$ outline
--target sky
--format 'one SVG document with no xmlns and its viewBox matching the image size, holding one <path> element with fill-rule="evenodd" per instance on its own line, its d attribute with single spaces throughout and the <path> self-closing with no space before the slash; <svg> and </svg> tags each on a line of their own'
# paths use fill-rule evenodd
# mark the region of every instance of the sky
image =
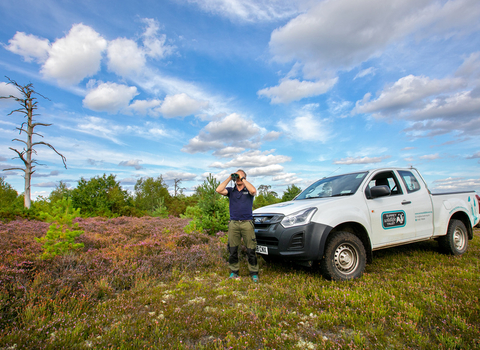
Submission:
<svg viewBox="0 0 480 350">
<path fill-rule="evenodd" d="M 325 176 L 383 167 L 415 167 L 420 171 L 433 192 L 480 190 L 480 1 L 476 0 L 147 0 L 77 0 L 18 0 L 0 2 L 0 96 L 19 95 L 7 77 L 22 85 L 33 84 L 38 104 L 36 121 L 53 125 L 36 127 L 35 141 L 48 142 L 67 159 L 65 168 L 60 157 L 48 147 L 39 144 L 35 158 L 38 162 L 32 180 L 32 197 L 47 196 L 62 181 L 72 188 L 83 178 L 114 174 L 124 189 L 131 191 L 139 178 L 162 176 L 172 193 L 176 178 L 187 196 L 211 174 L 221 182 L 238 169 L 245 170 L 248 179 L 254 186 L 267 185 L 280 196 L 292 184 L 304 189 L 312 182 Z M 24 165 L 10 148 L 23 149 L 23 144 L 12 139 L 26 139 L 16 130 L 25 119 L 21 113 L 9 113 L 19 107 L 12 99 L 0 101 L 0 170 Z M 0 175 L 20 193 L 24 190 L 23 171 L 7 170 Z"/>
</svg>

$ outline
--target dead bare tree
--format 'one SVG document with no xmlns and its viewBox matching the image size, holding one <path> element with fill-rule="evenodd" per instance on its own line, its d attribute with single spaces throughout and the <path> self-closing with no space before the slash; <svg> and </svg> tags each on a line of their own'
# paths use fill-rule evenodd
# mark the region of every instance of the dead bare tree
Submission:
<svg viewBox="0 0 480 350">
<path fill-rule="evenodd" d="M 178 194 L 182 194 L 185 188 L 181 187 L 180 188 L 180 184 L 184 180 L 175 178 L 174 181 L 174 195 L 176 198 Z"/>
<path fill-rule="evenodd" d="M 24 206 L 29 209 L 31 205 L 31 191 L 30 187 L 32 174 L 35 172 L 35 164 L 39 164 L 36 160 L 32 158 L 32 154 L 37 154 L 34 146 L 44 145 L 50 148 L 62 158 L 63 163 L 66 169 L 66 158 L 55 149 L 51 144 L 41 141 L 33 142 L 33 135 L 43 137 L 43 135 L 34 132 L 35 126 L 49 126 L 53 125 L 34 121 L 34 117 L 39 115 L 33 113 L 37 108 L 37 102 L 34 96 L 36 94 L 48 100 L 49 99 L 34 91 L 32 83 L 23 86 L 7 77 L 9 84 L 14 85 L 20 93 L 22 97 L 12 96 L 0 96 L 0 99 L 13 99 L 19 103 L 21 107 L 9 113 L 8 115 L 18 112 L 24 114 L 26 121 L 22 122 L 21 126 L 16 128 L 21 136 L 23 131 L 26 135 L 26 141 L 16 138 L 11 141 L 20 142 L 24 144 L 23 150 L 19 150 L 11 147 L 8 147 L 18 155 L 11 159 L 20 158 L 24 164 L 25 168 L 17 167 L 9 168 L 3 170 L 19 170 L 24 171 L 25 186 L 24 197 Z"/>
</svg>

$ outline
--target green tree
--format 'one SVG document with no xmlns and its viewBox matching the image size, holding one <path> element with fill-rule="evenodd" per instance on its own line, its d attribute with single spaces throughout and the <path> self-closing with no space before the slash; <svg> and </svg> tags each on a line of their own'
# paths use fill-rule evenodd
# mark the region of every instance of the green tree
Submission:
<svg viewBox="0 0 480 350">
<path fill-rule="evenodd" d="M 197 231 L 204 231 L 209 234 L 214 234 L 220 231 L 228 231 L 229 212 L 228 199 L 220 195 L 216 191 L 216 189 L 220 183 L 210 173 L 206 180 L 201 185 L 196 188 L 196 194 L 198 197 L 198 202 L 196 206 L 192 207 L 187 207 L 184 217 L 192 218 L 192 220 L 185 229 L 186 232 Z"/>
<path fill-rule="evenodd" d="M 157 179 L 150 177 L 138 179 L 134 187 L 134 199 L 135 207 L 140 210 L 145 211 L 151 214 L 155 212 L 158 214 L 163 213 L 159 216 L 165 216 L 168 204 L 171 202 L 171 197 L 168 190 L 168 185 L 165 184 L 161 175 L 156 178 Z"/>
<path fill-rule="evenodd" d="M 63 199 L 64 197 L 68 198 L 71 197 L 72 193 L 72 189 L 69 189 L 66 184 L 62 181 L 60 181 L 60 182 L 50 194 L 48 198 L 50 202 L 50 203 L 54 203 L 58 201 Z"/>
<path fill-rule="evenodd" d="M 105 173 L 102 177 L 97 176 L 87 180 L 82 177 L 79 181 L 78 186 L 72 190 L 71 195 L 73 207 L 81 209 L 83 216 L 100 216 L 113 217 L 123 215 L 132 215 L 133 203 L 131 198 L 126 191 L 121 188 L 120 184 L 116 181 L 115 176 L 111 174 L 107 176 Z"/>
<path fill-rule="evenodd" d="M 286 191 L 284 191 L 281 201 L 284 202 L 292 200 L 302 191 L 301 188 L 297 187 L 295 184 L 291 184 L 293 185 L 288 186 Z"/>
<path fill-rule="evenodd" d="M 279 200 L 278 195 L 275 191 L 270 190 L 272 186 L 268 185 L 260 185 L 257 190 L 258 194 L 256 196 L 254 200 L 253 208 L 255 209 L 280 202 L 280 198 Z"/>
<path fill-rule="evenodd" d="M 18 196 L 17 192 L 11 185 L 6 182 L 5 182 L 4 178 L 0 177 L 0 208 L 6 208 L 11 207 Z"/>
<path fill-rule="evenodd" d="M 42 213 L 42 218 L 44 218 L 46 222 L 52 222 L 45 236 L 40 238 L 35 238 L 38 242 L 43 243 L 43 247 L 44 251 L 40 258 L 44 259 L 51 258 L 57 255 L 63 255 L 73 250 L 83 248 L 84 244 L 82 243 L 75 243 L 75 238 L 83 234 L 84 230 L 78 230 L 78 222 L 74 224 L 73 220 L 81 215 L 79 215 L 80 209 L 72 209 L 72 200 L 65 197 L 55 203 L 52 209 L 52 214 L 48 213 Z"/>
</svg>

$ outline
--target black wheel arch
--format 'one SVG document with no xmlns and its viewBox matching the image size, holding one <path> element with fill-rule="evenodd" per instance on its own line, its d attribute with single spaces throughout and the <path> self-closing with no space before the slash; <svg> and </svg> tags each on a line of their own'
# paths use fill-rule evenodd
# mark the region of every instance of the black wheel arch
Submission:
<svg viewBox="0 0 480 350">
<path fill-rule="evenodd" d="M 471 240 L 473 239 L 473 231 L 472 224 L 468 215 L 468 214 L 462 211 L 458 211 L 451 216 L 447 225 L 447 230 L 452 220 L 458 220 L 462 221 L 466 228 L 468 233 L 468 239 Z"/>
<path fill-rule="evenodd" d="M 365 249 L 367 259 L 367 263 L 371 263 L 373 261 L 373 257 L 371 244 L 368 233 L 364 226 L 356 222 L 345 222 L 333 228 L 323 237 L 322 242 L 319 253 L 319 261 L 324 257 L 326 244 L 330 238 L 334 236 L 336 232 L 340 232 L 340 231 L 352 233 L 360 239 Z"/>
</svg>

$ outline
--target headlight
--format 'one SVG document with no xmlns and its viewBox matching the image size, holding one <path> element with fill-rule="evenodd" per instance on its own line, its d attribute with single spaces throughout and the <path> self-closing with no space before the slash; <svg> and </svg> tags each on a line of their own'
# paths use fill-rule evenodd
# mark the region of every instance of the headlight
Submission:
<svg viewBox="0 0 480 350">
<path fill-rule="evenodd" d="M 288 228 L 301 225 L 308 224 L 310 221 L 313 215 L 317 210 L 317 208 L 308 208 L 292 214 L 291 214 L 287 216 L 281 221 L 281 225 L 285 228 Z"/>
</svg>

